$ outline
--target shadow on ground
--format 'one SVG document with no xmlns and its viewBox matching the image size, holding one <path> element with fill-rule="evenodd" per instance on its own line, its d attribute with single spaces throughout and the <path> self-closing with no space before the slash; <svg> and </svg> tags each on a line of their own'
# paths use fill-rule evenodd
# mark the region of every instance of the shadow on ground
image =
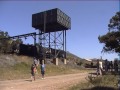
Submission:
<svg viewBox="0 0 120 90">
<path fill-rule="evenodd" d="M 26 80 L 24 81 L 31 82 L 32 82 L 32 80 L 28 79 L 30 80 Z"/>
<path fill-rule="evenodd" d="M 92 88 L 86 89 L 81 89 L 84 90 L 119 90 L 111 87 L 103 87 L 97 86 Z"/>
</svg>

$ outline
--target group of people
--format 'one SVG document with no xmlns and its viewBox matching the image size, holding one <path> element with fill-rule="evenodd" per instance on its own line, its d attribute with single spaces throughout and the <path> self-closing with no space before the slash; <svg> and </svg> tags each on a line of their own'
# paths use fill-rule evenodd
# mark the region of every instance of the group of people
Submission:
<svg viewBox="0 0 120 90">
<path fill-rule="evenodd" d="M 35 79 L 35 75 L 38 73 L 37 69 L 40 64 L 41 75 L 42 75 L 42 79 L 46 79 L 44 78 L 45 72 L 45 61 L 44 60 L 38 61 L 40 60 L 34 57 L 33 62 L 33 64 L 31 66 L 31 76 L 32 82 L 34 80 L 35 82 L 36 77 Z M 42 63 L 40 63 L 40 62 L 41 62 Z"/>
<path fill-rule="evenodd" d="M 103 63 L 101 60 L 97 60 L 97 66 L 96 64 L 97 68 L 97 75 L 100 75 L 98 74 L 102 75 L 102 71 L 108 72 L 109 71 L 113 71 L 117 73 L 118 73 L 118 67 L 119 63 L 116 59 L 113 63 L 113 61 L 108 61 L 107 58 L 104 62 L 104 66 Z"/>
<path fill-rule="evenodd" d="M 118 62 L 118 60 L 114 60 L 114 62 L 112 61 L 108 61 L 106 58 L 105 63 L 105 68 L 104 66 L 105 72 L 111 71 L 115 71 L 114 72 L 118 73 L 119 60 Z"/>
</svg>

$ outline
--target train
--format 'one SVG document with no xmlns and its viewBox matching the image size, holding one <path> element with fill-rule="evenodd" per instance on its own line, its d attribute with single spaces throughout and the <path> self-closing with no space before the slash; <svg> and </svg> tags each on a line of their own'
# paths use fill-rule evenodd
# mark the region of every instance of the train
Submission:
<svg viewBox="0 0 120 90">
<path fill-rule="evenodd" d="M 65 51 L 56 49 L 56 50 L 52 48 L 49 48 L 41 47 L 38 45 L 34 46 L 36 45 L 29 45 L 23 44 L 19 44 L 15 47 L 17 48 L 12 49 L 14 50 L 12 51 L 18 55 L 24 55 L 33 57 L 44 58 L 45 55 L 45 57 L 51 59 L 49 58 L 54 58 L 55 56 L 55 50 L 57 54 L 57 58 L 64 58 L 65 54 Z"/>
</svg>

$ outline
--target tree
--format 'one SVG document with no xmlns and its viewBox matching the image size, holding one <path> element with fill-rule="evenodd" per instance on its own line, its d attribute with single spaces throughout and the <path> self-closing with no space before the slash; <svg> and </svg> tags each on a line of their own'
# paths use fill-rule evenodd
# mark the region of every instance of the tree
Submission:
<svg viewBox="0 0 120 90">
<path fill-rule="evenodd" d="M 9 46 L 8 42 L 10 41 L 7 39 L 1 39 L 4 38 L 8 38 L 9 37 L 8 32 L 5 32 L 0 30 L 0 52 L 6 52 L 6 51 Z"/>
<path fill-rule="evenodd" d="M 111 18 L 109 23 L 108 26 L 108 33 L 104 35 L 98 37 L 98 39 L 100 43 L 104 43 L 104 46 L 102 51 L 105 52 L 113 52 L 120 53 L 120 12 L 117 12 L 116 15 Z"/>
<path fill-rule="evenodd" d="M 23 44 L 23 43 L 22 39 L 15 39 L 17 40 L 12 40 L 12 43 L 10 44 L 12 51 L 13 53 L 15 49 L 16 50 L 17 49 L 19 44 Z"/>
<path fill-rule="evenodd" d="M 8 32 L 5 32 L 0 30 L 0 52 L 4 53 L 2 52 L 6 53 L 7 52 L 13 52 L 17 47 L 17 45 L 23 43 L 22 39 L 18 39 L 14 40 L 9 38 L 9 36 Z"/>
</svg>

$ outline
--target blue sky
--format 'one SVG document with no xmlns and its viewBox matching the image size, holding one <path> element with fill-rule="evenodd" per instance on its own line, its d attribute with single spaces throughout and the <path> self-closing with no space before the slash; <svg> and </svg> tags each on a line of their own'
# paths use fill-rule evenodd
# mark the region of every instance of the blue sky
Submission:
<svg viewBox="0 0 120 90">
<path fill-rule="evenodd" d="M 103 1 L 94 1 L 96 0 L 90 1 L 56 1 L 55 3 L 55 0 L 53 1 L 37 1 L 32 0 L 34 1 L 0 1 L 0 30 L 6 31 L 8 32 L 10 36 L 25 34 L 37 31 L 33 28 L 32 28 L 31 24 L 32 18 L 32 14 L 47 10 L 55 8 L 59 8 L 60 9 L 64 12 L 71 17 L 71 30 L 68 30 L 67 33 L 67 51 L 71 52 L 76 55 L 82 58 L 100 58 L 100 56 L 102 56 L 104 60 L 105 59 L 113 60 L 114 58 L 118 58 L 118 55 L 114 53 L 115 54 L 101 54 L 101 51 L 103 47 L 103 44 L 100 44 L 98 40 L 98 36 L 101 35 L 106 34 L 108 31 L 108 24 L 111 17 L 114 16 L 117 11 L 119 11 L 119 3 L 117 0 Z M 30 37 L 26 40 L 24 40 L 24 43 L 33 43 L 33 39 Z"/>
</svg>

